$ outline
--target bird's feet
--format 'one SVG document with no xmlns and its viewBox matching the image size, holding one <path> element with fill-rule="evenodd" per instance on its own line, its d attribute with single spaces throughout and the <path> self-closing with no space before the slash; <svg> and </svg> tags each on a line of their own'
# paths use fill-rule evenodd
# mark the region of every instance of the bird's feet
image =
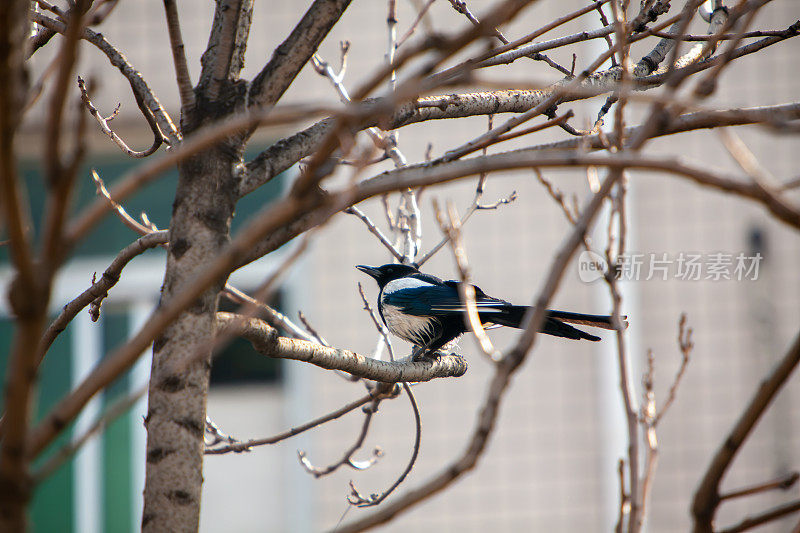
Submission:
<svg viewBox="0 0 800 533">
<path fill-rule="evenodd" d="M 441 352 L 437 350 L 431 350 L 424 347 L 415 346 L 414 350 L 412 351 L 411 360 L 414 362 L 430 362 L 440 358 Z"/>
</svg>

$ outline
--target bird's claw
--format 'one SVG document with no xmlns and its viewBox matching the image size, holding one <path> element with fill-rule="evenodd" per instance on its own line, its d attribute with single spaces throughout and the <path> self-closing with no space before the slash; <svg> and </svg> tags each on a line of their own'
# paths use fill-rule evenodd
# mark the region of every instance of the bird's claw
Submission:
<svg viewBox="0 0 800 533">
<path fill-rule="evenodd" d="M 439 358 L 441 354 L 441 352 L 437 350 L 429 350 L 424 348 L 416 347 L 412 353 L 411 358 L 412 362 L 431 362 Z"/>
</svg>

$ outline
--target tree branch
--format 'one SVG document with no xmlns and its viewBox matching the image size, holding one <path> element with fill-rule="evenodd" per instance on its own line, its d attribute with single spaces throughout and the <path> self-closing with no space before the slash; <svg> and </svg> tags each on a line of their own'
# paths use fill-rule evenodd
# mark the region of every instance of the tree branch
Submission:
<svg viewBox="0 0 800 533">
<path fill-rule="evenodd" d="M 174 0 L 164 0 L 164 5 L 175 71 L 181 102 L 181 109 L 185 113 L 195 105 L 195 96 L 187 63 L 184 44 L 182 36 L 177 6 Z"/>
<path fill-rule="evenodd" d="M 50 325 L 42 337 L 38 349 L 38 362 L 40 362 L 55 339 L 67 326 L 79 312 L 98 298 L 106 296 L 108 292 L 119 280 L 123 269 L 131 260 L 147 250 L 168 242 L 169 234 L 168 230 L 162 230 L 141 237 L 120 251 L 101 277 L 76 298 L 65 305 L 61 313 Z"/>
<path fill-rule="evenodd" d="M 412 102 L 393 107 L 387 118 L 380 118 L 387 103 L 380 99 L 365 100 L 361 105 L 373 108 L 372 119 L 361 124 L 360 130 L 378 125 L 386 129 L 394 129 L 424 121 L 508 112 L 521 113 L 531 110 L 549 98 L 556 91 L 560 91 L 560 102 L 577 101 L 617 90 L 621 67 L 614 67 L 605 71 L 591 74 L 583 81 L 567 90 L 568 82 L 562 81 L 542 90 L 516 90 L 423 97 Z M 335 119 L 327 118 L 273 145 L 247 164 L 248 172 L 240 187 L 240 195 L 245 196 L 319 148 L 321 142 L 335 127 Z M 738 48 L 730 57 L 735 59 L 796 35 L 800 27 L 800 21 L 778 35 Z M 666 74 L 651 74 L 643 76 L 634 76 L 633 81 L 640 90 L 662 85 L 666 80 Z M 698 72 L 714 66 L 716 59 L 707 59 L 678 69 L 685 74 Z M 578 146 L 586 137 L 562 141 L 559 145 Z M 598 141 L 595 135 L 591 140 L 591 145 L 597 148 Z M 714 126 L 697 126 L 691 129 Z M 656 133 L 663 136 L 669 133 Z"/>
<path fill-rule="evenodd" d="M 222 330 L 231 330 L 252 343 L 255 350 L 261 354 L 269 357 L 302 361 L 330 370 L 341 370 L 365 379 L 388 383 L 428 381 L 439 377 L 459 377 L 467 371 L 467 364 L 464 358 L 453 355 L 443 356 L 432 361 L 418 362 L 390 362 L 377 360 L 346 350 L 327 347 L 304 340 L 281 337 L 276 330 L 258 318 L 250 318 L 241 322 L 239 315 L 221 312 L 217 314 L 218 327 Z"/>
<path fill-rule="evenodd" d="M 735 108 L 720 110 L 709 110 L 683 114 L 669 119 L 662 124 L 659 130 L 653 133 L 652 138 L 701 129 L 711 129 L 721 127 L 755 124 L 765 127 L 771 127 L 778 130 L 789 121 L 800 119 L 800 103 L 789 103 L 776 105 L 745 108 Z M 571 150 L 580 148 L 594 150 L 603 150 L 607 148 L 606 142 L 610 144 L 616 144 L 616 136 L 613 132 L 602 135 L 590 135 L 575 139 L 569 139 L 540 145 L 532 148 L 542 150 L 558 149 Z M 624 129 L 624 138 L 629 139 L 638 136 L 643 126 L 639 125 Z"/>
<path fill-rule="evenodd" d="M 90 98 L 83 79 L 78 75 L 78 86 L 81 92 L 81 98 L 85 106 L 91 115 L 97 122 L 100 127 L 102 132 L 110 138 L 123 152 L 132 157 L 137 158 L 143 158 L 152 155 L 161 145 L 163 141 L 162 135 L 152 115 L 143 108 L 143 112 L 151 127 L 154 137 L 151 147 L 143 151 L 137 151 L 132 149 L 113 131 L 109 125 L 110 120 L 115 117 L 119 109 L 119 104 L 110 117 L 104 118 L 95 107 Z"/>
<path fill-rule="evenodd" d="M 238 452 L 249 451 L 252 447 L 276 443 L 296 435 L 332 420 L 337 419 L 347 413 L 354 410 L 363 405 L 383 396 L 392 394 L 380 386 L 371 391 L 366 395 L 346 405 L 323 416 L 279 434 L 272 437 L 261 439 L 253 439 L 246 441 L 229 444 L 221 447 L 208 449 L 205 452 L 206 455 L 218 455 L 233 452 L 240 453 Z"/>
<path fill-rule="evenodd" d="M 20 124 L 27 94 L 27 74 L 24 51 L 29 25 L 25 14 L 30 6 L 29 0 L 8 0 L 0 3 L 0 208 L 10 243 L 10 258 L 15 270 L 15 277 L 8 289 L 8 299 L 17 322 L 9 353 L 5 377 L 4 401 L 8 413 L 3 420 L 5 432 L 0 449 L 0 528 L 11 531 L 24 529 L 26 522 L 26 505 L 31 497 L 25 441 L 31 414 L 31 393 L 35 371 L 32 362 L 36 339 L 41 332 L 48 295 L 41 290 L 34 262 L 30 239 L 29 222 L 24 208 L 14 148 L 15 137 Z"/>
<path fill-rule="evenodd" d="M 359 493 L 352 481 L 350 482 L 351 494 L 347 499 L 351 504 L 360 507 L 369 507 L 378 505 L 388 497 L 405 479 L 412 469 L 417 459 L 420 447 L 421 437 L 421 419 L 419 409 L 412 391 L 408 383 L 404 382 L 401 384 L 409 399 L 415 418 L 415 440 L 411 457 L 405 468 L 393 484 L 379 495 L 373 493 L 369 497 L 365 497 Z"/>
<path fill-rule="evenodd" d="M 767 375 L 714 456 L 703 477 L 694 496 L 691 509 L 694 520 L 693 532 L 704 533 L 713 531 L 713 520 L 720 501 L 719 486 L 722 479 L 745 440 L 800 361 L 800 333 L 793 344 L 775 368 Z"/>
<path fill-rule="evenodd" d="M 740 533 L 752 529 L 756 527 L 784 517 L 790 514 L 800 511 L 800 500 L 796 500 L 791 502 L 780 505 L 758 514 L 747 517 L 743 521 L 736 525 L 719 531 L 719 533 Z"/>
<path fill-rule="evenodd" d="M 362 423 L 362 427 L 356 440 L 353 445 L 346 450 L 342 458 L 338 461 L 325 467 L 315 467 L 307 457 L 306 452 L 299 449 L 297 453 L 299 461 L 305 470 L 316 478 L 324 476 L 334 472 L 342 466 L 346 465 L 356 470 L 364 470 L 372 466 L 383 454 L 382 449 L 378 446 L 375 447 L 370 458 L 365 461 L 353 461 L 353 455 L 362 447 L 370 426 L 372 418 L 377 411 L 379 400 L 374 400 L 369 406 L 365 406 L 362 410 L 365 416 Z"/>
<path fill-rule="evenodd" d="M 294 80 L 298 73 L 311 57 L 350 4 L 351 0 L 315 0 L 287 38 L 276 48 L 271 59 L 253 80 L 248 88 L 248 97 L 251 108 L 265 108 L 275 104 Z"/>
<path fill-rule="evenodd" d="M 253 0 L 216 0 L 216 8 L 207 46 L 201 58 L 201 71 L 198 86 L 198 90 L 208 102 L 217 102 L 223 89 L 223 84 L 237 79 L 244 64 L 244 56 L 249 33 L 253 7 Z"/>
<path fill-rule="evenodd" d="M 149 112 L 153 115 L 160 129 L 172 145 L 176 145 L 181 139 L 181 135 L 159 101 L 142 76 L 140 72 L 133 67 L 122 54 L 101 35 L 86 27 L 81 34 L 81 38 L 91 43 L 106 55 L 112 65 L 119 69 L 122 74 L 128 81 L 134 94 L 141 98 Z M 29 15 L 34 22 L 62 34 L 66 32 L 66 26 L 60 22 L 35 12 Z"/>
<path fill-rule="evenodd" d="M 222 139 L 240 132 L 260 123 L 277 124 L 292 123 L 309 114 L 318 114 L 321 110 L 302 108 L 298 110 L 291 109 L 284 113 L 273 112 L 268 118 L 264 112 L 240 114 L 216 124 L 206 126 L 195 131 L 178 146 L 161 156 L 150 160 L 123 176 L 111 190 L 110 195 L 117 201 L 122 201 L 145 185 L 172 168 L 178 163 L 215 145 Z M 65 235 L 71 247 L 98 223 L 113 207 L 103 198 L 98 198 L 86 209 L 69 225 Z"/>
</svg>

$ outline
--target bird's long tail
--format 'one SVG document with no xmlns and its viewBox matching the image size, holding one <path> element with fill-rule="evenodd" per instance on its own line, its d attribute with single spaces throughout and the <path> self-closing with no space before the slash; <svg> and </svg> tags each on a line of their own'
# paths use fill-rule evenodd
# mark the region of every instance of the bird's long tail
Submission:
<svg viewBox="0 0 800 533">
<path fill-rule="evenodd" d="M 548 310 L 541 332 L 550 335 L 578 340 L 583 339 L 599 342 L 600 338 L 572 326 L 569 323 L 596 327 L 613 330 L 612 317 L 604 315 L 594 315 L 553 310 Z M 481 314 L 481 318 L 485 321 L 516 328 L 520 328 L 525 315 L 531 307 L 525 306 L 510 306 L 502 308 L 501 313 Z M 627 327 L 627 322 L 623 323 Z"/>
</svg>

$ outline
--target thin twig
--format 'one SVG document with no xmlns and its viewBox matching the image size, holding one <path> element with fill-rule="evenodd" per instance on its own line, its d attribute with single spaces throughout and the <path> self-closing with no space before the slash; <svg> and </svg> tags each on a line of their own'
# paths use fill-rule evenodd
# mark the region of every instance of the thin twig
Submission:
<svg viewBox="0 0 800 533">
<path fill-rule="evenodd" d="M 624 519 L 629 513 L 629 497 L 625 487 L 625 460 L 620 458 L 617 465 L 617 472 L 619 488 L 619 497 L 618 516 L 614 531 L 617 533 L 623 533 L 624 523 Z"/>
<path fill-rule="evenodd" d="M 390 242 L 379 228 L 371 221 L 367 215 L 356 206 L 353 206 L 345 210 L 346 213 L 352 214 L 362 220 L 370 232 L 377 237 L 379 241 L 394 257 L 400 261 L 403 261 L 403 254 Z"/>
<path fill-rule="evenodd" d="M 388 330 L 383 322 L 378 318 L 377 314 L 370 305 L 367 299 L 362 286 L 360 282 L 358 284 L 358 289 L 364 306 L 363 308 L 367 311 L 383 340 L 384 345 L 388 348 L 390 361 L 395 361 L 392 345 L 390 339 Z"/>
<path fill-rule="evenodd" d="M 540 169 L 536 168 L 532 168 L 533 172 L 537 179 L 544 187 L 553 200 L 560 206 L 562 211 L 567 219 L 571 224 L 575 224 L 579 213 L 572 210 L 567 204 L 563 192 L 546 179 Z M 588 249 L 588 242 L 585 242 L 585 245 Z"/>
<path fill-rule="evenodd" d="M 800 478 L 800 473 L 794 471 L 783 475 L 773 480 L 724 493 L 719 496 L 720 501 L 723 501 L 748 496 L 772 490 L 787 490 L 793 486 Z"/>
<path fill-rule="evenodd" d="M 82 100 L 89 112 L 99 125 L 102 132 L 112 139 L 123 152 L 132 157 L 137 158 L 143 158 L 152 155 L 161 146 L 163 139 L 161 134 L 156 126 L 154 133 L 154 141 L 150 148 L 143 151 L 137 151 L 130 148 L 111 128 L 108 123 L 111 119 L 115 117 L 119 109 L 119 104 L 113 113 L 109 118 L 104 118 L 95 107 L 90 99 L 83 79 L 79 76 L 77 82 L 81 92 Z"/>
<path fill-rule="evenodd" d="M 412 455 L 405 469 L 391 486 L 379 495 L 373 493 L 369 497 L 365 497 L 359 493 L 352 481 L 350 482 L 351 494 L 348 498 L 351 504 L 360 507 L 367 507 L 379 505 L 383 501 L 401 484 L 412 469 L 416 461 L 419 452 L 421 439 L 421 419 L 419 409 L 412 391 L 407 382 L 401 384 L 408 397 L 414 413 L 416 430 L 415 435 L 415 440 Z"/>
<path fill-rule="evenodd" d="M 337 419 L 345 414 L 358 408 L 374 400 L 379 397 L 391 394 L 382 390 L 377 389 L 356 400 L 347 404 L 342 407 L 323 416 L 279 434 L 272 437 L 257 439 L 253 439 L 237 443 L 229 444 L 219 448 L 207 449 L 203 452 L 207 455 L 217 455 L 232 452 L 240 453 L 246 451 L 250 451 L 251 448 L 264 445 L 273 444 L 294 436 L 325 423 Z"/>
<path fill-rule="evenodd" d="M 135 97 L 143 102 L 141 107 L 146 119 L 150 120 L 145 110 L 149 110 L 162 133 L 167 136 L 171 145 L 177 145 L 181 139 L 181 135 L 168 114 L 141 75 L 114 46 L 109 43 L 102 35 L 88 28 L 84 28 L 80 37 L 94 45 L 107 56 L 112 65 L 118 68 L 128 81 L 133 91 Z M 32 21 L 45 27 L 62 34 L 66 32 L 66 24 L 32 11 L 30 15 Z M 39 4 L 47 4 L 41 0 Z"/>
<path fill-rule="evenodd" d="M 195 97 L 187 62 L 177 7 L 175 0 L 164 0 L 164 5 L 171 48 L 176 76 L 181 102 L 181 106 L 184 113 L 188 112 L 195 104 Z"/>
<path fill-rule="evenodd" d="M 796 512 L 800 511 L 800 500 L 796 500 L 791 502 L 779 505 L 760 513 L 747 517 L 738 524 L 726 529 L 719 530 L 719 533 L 740 533 L 779 519 Z"/>
<path fill-rule="evenodd" d="M 272 327 L 279 328 L 295 338 L 317 342 L 317 337 L 308 333 L 298 326 L 284 315 L 266 304 L 255 299 L 230 284 L 226 284 L 222 292 L 227 297 L 233 301 L 240 304 L 248 303 L 259 307 L 266 315 L 265 319 Z"/>
<path fill-rule="evenodd" d="M 482 353 L 492 361 L 497 362 L 501 357 L 501 353 L 495 349 L 484 328 L 479 315 L 475 298 L 475 287 L 470 284 L 470 272 L 469 265 L 461 234 L 458 214 L 453 203 L 448 201 L 448 220 L 446 220 L 438 205 L 438 201 L 434 203 L 436 218 L 442 232 L 449 237 L 449 240 L 462 283 L 458 287 L 459 296 L 465 306 L 465 321 L 478 340 Z"/>
<path fill-rule="evenodd" d="M 747 405 L 713 457 L 700 483 L 692 501 L 692 510 L 695 531 L 712 531 L 712 525 L 719 503 L 719 484 L 750 432 L 763 415 L 774 397 L 781 389 L 800 361 L 800 334 L 798 334 L 792 345 L 777 365 L 768 373 Z"/>
<path fill-rule="evenodd" d="M 310 323 L 306 316 L 304 315 L 302 311 L 298 311 L 298 317 L 301 322 L 308 331 L 311 336 L 313 340 L 324 346 L 330 347 L 330 344 L 319 333 Z"/>
<path fill-rule="evenodd" d="M 123 206 L 114 199 L 106 187 L 104 182 L 95 170 L 91 170 L 92 178 L 97 190 L 97 194 L 106 199 L 109 204 L 119 217 L 124 224 L 132 230 L 140 235 L 146 235 L 152 232 L 150 229 L 137 221 L 137 220 L 127 213 Z"/>
<path fill-rule="evenodd" d="M 367 469 L 376 463 L 383 454 L 383 450 L 378 445 L 374 448 L 369 459 L 362 461 L 355 461 L 352 456 L 362 447 L 368 432 L 372 418 L 377 411 L 380 400 L 375 400 L 368 406 L 364 406 L 362 409 L 365 415 L 361 430 L 354 444 L 346 450 L 341 460 L 326 467 L 315 467 L 310 461 L 304 451 L 300 450 L 297 452 L 299 461 L 306 471 L 318 478 L 329 474 L 336 471 L 342 466 L 348 466 L 356 470 L 363 470 Z"/>
<path fill-rule="evenodd" d="M 688 42 L 718 40 L 722 41 L 727 40 L 761 37 L 771 37 L 784 35 L 785 30 L 763 30 L 746 32 L 740 34 L 736 34 L 706 35 L 679 35 L 668 32 L 656 31 L 651 34 L 658 37 L 668 39 L 677 39 Z"/>
<path fill-rule="evenodd" d="M 223 442 L 233 445 L 241 444 L 241 441 L 222 431 L 213 421 L 208 415 L 206 415 L 204 435 L 204 444 L 206 449 L 212 448 L 217 445 Z"/>
<path fill-rule="evenodd" d="M 566 69 L 545 55 L 537 52 L 533 52 L 524 56 L 534 60 L 546 62 L 550 66 L 566 76 L 570 76 L 570 71 Z M 465 1 L 461 0 L 449 0 L 452 7 L 459 13 L 464 14 L 471 23 L 477 26 L 480 22 L 471 12 L 467 6 Z M 496 28 L 492 28 L 493 35 L 504 45 L 509 45 L 510 43 L 500 30 Z"/>
<path fill-rule="evenodd" d="M 395 45 L 395 49 L 397 49 L 405 43 L 405 41 L 413 35 L 416 29 L 434 2 L 436 0 L 428 0 L 419 11 L 417 16 L 404 35 L 399 39 Z"/>
<path fill-rule="evenodd" d="M 459 222 L 459 226 L 463 227 L 464 225 L 476 211 L 483 210 L 493 210 L 505 205 L 512 203 L 518 198 L 515 190 L 508 197 L 502 198 L 490 204 L 481 204 L 484 193 L 484 187 L 485 179 L 479 178 L 478 183 L 473 201 L 468 207 Z M 445 234 L 443 238 L 432 248 L 415 263 L 420 267 L 438 252 L 444 246 L 451 240 L 449 234 Z"/>
<path fill-rule="evenodd" d="M 596 5 L 596 11 L 598 12 L 601 23 L 603 27 L 610 27 L 607 18 L 603 10 L 603 5 Z M 604 36 L 608 49 L 613 49 L 614 45 L 609 33 Z M 619 64 L 615 54 L 610 57 L 612 66 L 616 66 Z"/>
<path fill-rule="evenodd" d="M 167 243 L 169 236 L 167 230 L 155 233 L 151 233 L 138 239 L 120 251 L 98 281 L 94 282 L 91 286 L 77 297 L 65 305 L 58 317 L 53 321 L 42 336 L 38 349 L 38 360 L 40 361 L 44 358 L 45 354 L 55 339 L 67 326 L 79 312 L 98 298 L 107 296 L 109 290 L 119 281 L 122 270 L 131 260 L 147 250 Z"/>
<path fill-rule="evenodd" d="M 692 337 L 693 329 L 687 326 L 688 321 L 686 313 L 682 313 L 679 321 L 678 344 L 682 357 L 681 363 L 671 385 L 666 399 L 654 417 L 653 424 L 657 425 L 665 414 L 674 401 L 676 397 L 677 390 L 688 366 L 690 355 L 694 347 Z"/>
</svg>

